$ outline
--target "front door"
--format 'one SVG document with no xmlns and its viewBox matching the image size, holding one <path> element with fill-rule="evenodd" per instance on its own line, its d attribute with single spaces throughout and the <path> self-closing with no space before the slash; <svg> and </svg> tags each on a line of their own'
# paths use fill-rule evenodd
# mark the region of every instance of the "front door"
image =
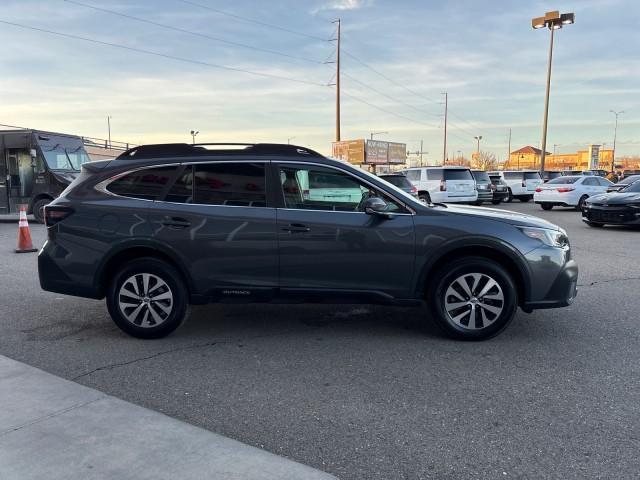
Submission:
<svg viewBox="0 0 640 480">
<path fill-rule="evenodd" d="M 414 265 L 414 233 L 413 216 L 405 207 L 371 185 L 343 169 L 283 162 L 274 166 L 283 208 L 277 209 L 277 224 L 280 266 L 280 285 L 283 291 L 292 290 L 323 292 L 321 290 L 367 292 L 400 298 L 409 298 Z M 370 196 L 379 196 L 388 202 L 388 211 L 394 214 L 391 219 L 363 212 L 362 203 Z"/>
</svg>

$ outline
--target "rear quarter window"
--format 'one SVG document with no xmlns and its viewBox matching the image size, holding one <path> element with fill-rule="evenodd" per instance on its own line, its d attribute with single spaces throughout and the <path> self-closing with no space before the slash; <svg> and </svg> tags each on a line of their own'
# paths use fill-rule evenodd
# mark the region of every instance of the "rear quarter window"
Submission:
<svg viewBox="0 0 640 480">
<path fill-rule="evenodd" d="M 413 170 L 408 170 L 404 173 L 406 173 L 407 180 L 408 179 L 413 182 L 415 182 L 420 181 L 421 177 L 421 171 L 417 169 Z"/>
<path fill-rule="evenodd" d="M 138 170 L 127 174 L 113 181 L 107 185 L 106 190 L 114 194 L 125 197 L 149 200 L 157 200 L 174 176 L 176 167 L 172 166 L 170 167 L 151 168 Z"/>
<path fill-rule="evenodd" d="M 539 172 L 524 172 L 524 179 L 529 180 L 541 180 L 541 178 Z"/>
</svg>

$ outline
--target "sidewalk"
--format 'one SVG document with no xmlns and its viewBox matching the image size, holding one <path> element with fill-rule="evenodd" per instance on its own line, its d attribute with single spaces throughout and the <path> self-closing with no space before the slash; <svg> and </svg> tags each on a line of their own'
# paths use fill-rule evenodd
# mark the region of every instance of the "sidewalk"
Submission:
<svg viewBox="0 0 640 480">
<path fill-rule="evenodd" d="M 336 478 L 311 468 L 121 400 L 4 357 L 0 355 L 0 479 L 5 480 L 76 480 L 109 479 L 125 480 L 162 479 L 268 480 L 283 479 L 327 480 Z"/>
</svg>

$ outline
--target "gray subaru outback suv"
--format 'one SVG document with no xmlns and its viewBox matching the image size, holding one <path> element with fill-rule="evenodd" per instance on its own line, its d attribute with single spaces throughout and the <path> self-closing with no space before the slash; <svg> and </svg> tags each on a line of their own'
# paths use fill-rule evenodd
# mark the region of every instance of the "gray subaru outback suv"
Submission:
<svg viewBox="0 0 640 480">
<path fill-rule="evenodd" d="M 298 146 L 269 144 L 217 145 L 164 144 L 135 147 L 115 159 L 86 163 L 79 176 L 44 212 L 49 238 L 37 257 L 42 289 L 65 294 L 105 300 L 115 324 L 133 337 L 158 338 L 173 332 L 189 316 L 189 305 L 213 302 L 291 302 L 370 303 L 427 307 L 427 315 L 448 334 L 462 340 L 486 339 L 505 329 L 520 306 L 523 311 L 568 306 L 576 294 L 578 272 L 565 231 L 539 218 L 505 211 L 439 204 L 424 204 L 385 181 L 359 169 Z"/>
</svg>

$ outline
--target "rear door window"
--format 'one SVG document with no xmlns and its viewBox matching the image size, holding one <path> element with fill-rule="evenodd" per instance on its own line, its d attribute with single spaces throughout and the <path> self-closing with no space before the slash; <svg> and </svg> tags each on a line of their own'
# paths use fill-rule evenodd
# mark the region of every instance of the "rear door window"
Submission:
<svg viewBox="0 0 640 480">
<path fill-rule="evenodd" d="M 503 175 L 505 180 L 521 180 L 523 177 L 523 173 L 521 172 L 504 172 Z"/>
<path fill-rule="evenodd" d="M 149 200 L 158 200 L 173 178 L 176 168 L 175 166 L 167 167 L 151 168 L 138 170 L 125 175 L 113 181 L 106 187 L 107 191 L 120 196 Z"/>
<path fill-rule="evenodd" d="M 540 176 L 539 172 L 524 172 L 524 179 L 527 180 L 542 180 L 542 178 Z"/>
<path fill-rule="evenodd" d="M 485 183 L 489 183 L 490 181 L 489 175 L 485 172 L 473 172 L 473 176 L 477 182 Z"/>
<path fill-rule="evenodd" d="M 411 188 L 412 186 L 411 182 L 403 175 L 389 175 L 387 176 L 382 176 L 381 178 L 386 181 L 400 188 Z"/>
<path fill-rule="evenodd" d="M 212 205 L 258 207 L 266 207 L 265 167 L 265 163 L 212 163 L 208 164 L 198 164 L 194 165 L 193 182 L 193 203 Z"/>
<path fill-rule="evenodd" d="M 444 169 L 444 180 L 474 180 L 470 170 L 464 169 Z"/>
</svg>

